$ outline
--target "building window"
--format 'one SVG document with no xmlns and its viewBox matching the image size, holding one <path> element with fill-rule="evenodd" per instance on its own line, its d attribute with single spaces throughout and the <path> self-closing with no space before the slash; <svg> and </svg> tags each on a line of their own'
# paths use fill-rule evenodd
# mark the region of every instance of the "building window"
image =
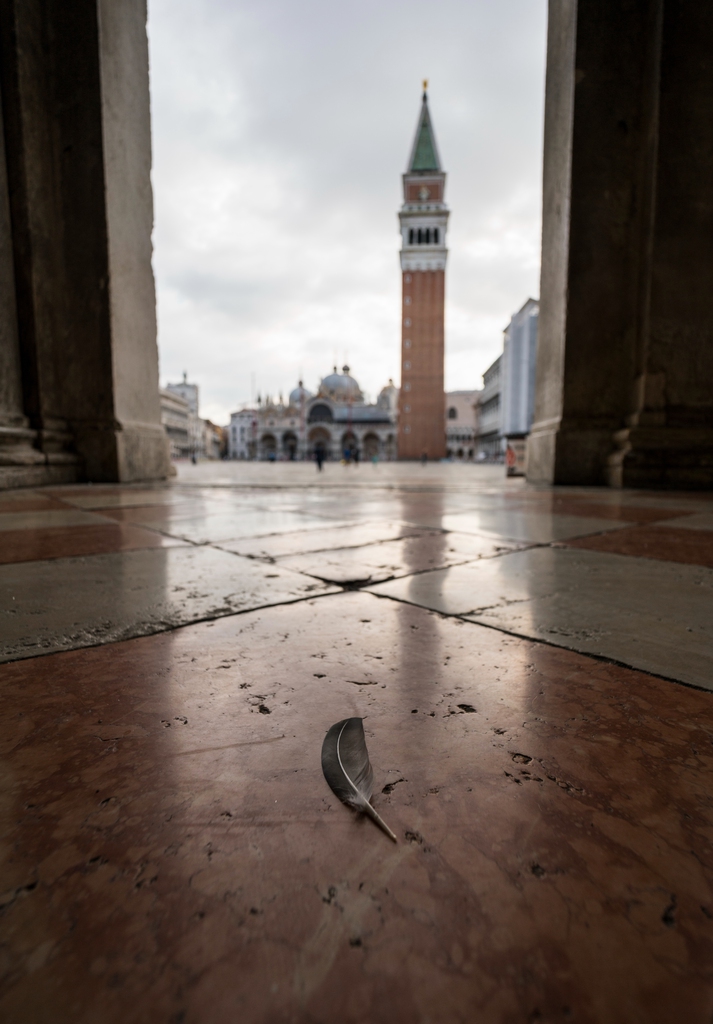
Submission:
<svg viewBox="0 0 713 1024">
<path fill-rule="evenodd" d="M 406 274 L 405 277 L 405 282 L 410 284 L 412 279 L 410 274 Z"/>
<path fill-rule="evenodd" d="M 404 364 L 404 369 L 406 370 L 410 370 L 411 368 L 411 363 L 408 361 L 407 360 Z"/>
<path fill-rule="evenodd" d="M 481 405 L 481 414 L 484 415 L 498 409 L 500 405 L 500 395 L 497 394 Z"/>
<path fill-rule="evenodd" d="M 434 244 L 438 245 L 439 243 L 439 230 L 438 228 L 434 228 Z"/>
<path fill-rule="evenodd" d="M 405 383 L 404 386 L 404 391 L 406 391 L 406 392 L 410 391 L 411 386 L 410 383 Z"/>
<path fill-rule="evenodd" d="M 403 429 L 406 434 L 410 433 L 410 429 L 411 429 L 409 425 L 405 425 Z"/>
<path fill-rule="evenodd" d="M 450 407 L 448 410 L 448 419 L 454 420 L 457 419 L 457 409 L 454 407 Z"/>
<path fill-rule="evenodd" d="M 408 242 L 409 246 L 414 244 L 414 231 L 413 229 L 409 229 L 408 238 Z"/>
<path fill-rule="evenodd" d="M 407 317 L 404 321 L 404 326 L 406 327 L 410 327 L 411 325 L 411 320 L 408 318 Z"/>
<path fill-rule="evenodd" d="M 417 240 L 418 244 L 422 244 L 422 230 L 420 227 L 417 231 Z"/>
<path fill-rule="evenodd" d="M 407 296 L 404 297 L 404 304 L 407 306 L 411 304 L 411 297 L 407 295 Z"/>
<path fill-rule="evenodd" d="M 405 413 L 410 413 L 411 409 L 410 405 L 406 405 L 404 408 Z"/>
<path fill-rule="evenodd" d="M 406 349 L 410 349 L 411 345 L 411 340 L 407 338 L 404 342 L 404 346 Z"/>
</svg>

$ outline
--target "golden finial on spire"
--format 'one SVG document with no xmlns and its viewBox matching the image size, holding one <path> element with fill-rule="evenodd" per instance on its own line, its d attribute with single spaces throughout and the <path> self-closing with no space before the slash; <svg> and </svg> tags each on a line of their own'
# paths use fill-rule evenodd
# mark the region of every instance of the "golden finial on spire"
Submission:
<svg viewBox="0 0 713 1024">
<path fill-rule="evenodd" d="M 424 94 L 427 90 L 428 86 L 428 79 L 424 79 L 423 82 L 423 86 Z"/>
</svg>

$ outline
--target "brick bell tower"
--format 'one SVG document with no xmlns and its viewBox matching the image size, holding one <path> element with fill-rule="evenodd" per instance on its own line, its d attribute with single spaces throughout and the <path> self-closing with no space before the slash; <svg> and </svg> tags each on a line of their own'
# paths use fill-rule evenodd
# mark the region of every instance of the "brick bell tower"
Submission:
<svg viewBox="0 0 713 1024">
<path fill-rule="evenodd" d="M 444 201 L 445 174 L 442 170 L 428 108 L 427 83 L 425 81 L 421 111 L 407 171 L 403 176 L 403 203 L 399 215 L 402 240 L 401 257 L 402 279 L 402 366 L 399 405 L 398 452 L 399 459 L 419 459 L 425 453 L 430 460 L 445 457 L 444 338 L 444 295 L 446 258 L 446 232 L 449 213 Z"/>
</svg>

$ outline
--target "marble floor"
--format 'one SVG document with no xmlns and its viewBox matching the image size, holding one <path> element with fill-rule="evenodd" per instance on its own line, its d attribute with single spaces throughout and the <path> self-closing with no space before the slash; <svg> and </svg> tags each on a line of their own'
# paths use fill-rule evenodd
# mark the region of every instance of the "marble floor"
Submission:
<svg viewBox="0 0 713 1024">
<path fill-rule="evenodd" d="M 0 493 L 0 645 L 2 808 L 0 1019 L 23 1024 L 154 1024 L 388 1024 L 530 1024 L 710 1024 L 713 1011 L 713 495 L 529 487 L 492 466 L 328 465 L 208 463 L 180 467 L 177 480 L 157 486 L 75 486 Z M 399 838 L 397 845 L 338 801 L 322 777 L 319 754 L 326 729 L 347 716 L 362 716 L 375 776 L 374 805 Z"/>
</svg>

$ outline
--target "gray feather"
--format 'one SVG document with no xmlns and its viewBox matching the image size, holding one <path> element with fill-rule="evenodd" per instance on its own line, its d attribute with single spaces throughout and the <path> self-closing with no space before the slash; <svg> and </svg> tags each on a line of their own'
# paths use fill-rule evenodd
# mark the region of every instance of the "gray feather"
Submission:
<svg viewBox="0 0 713 1024">
<path fill-rule="evenodd" d="M 343 802 L 372 818 L 389 836 L 396 843 L 398 838 L 385 823 L 371 805 L 370 800 L 373 788 L 373 770 L 370 762 L 361 718 L 354 717 L 338 722 L 330 728 L 323 742 L 321 761 L 324 775 L 331 789 Z"/>
</svg>

